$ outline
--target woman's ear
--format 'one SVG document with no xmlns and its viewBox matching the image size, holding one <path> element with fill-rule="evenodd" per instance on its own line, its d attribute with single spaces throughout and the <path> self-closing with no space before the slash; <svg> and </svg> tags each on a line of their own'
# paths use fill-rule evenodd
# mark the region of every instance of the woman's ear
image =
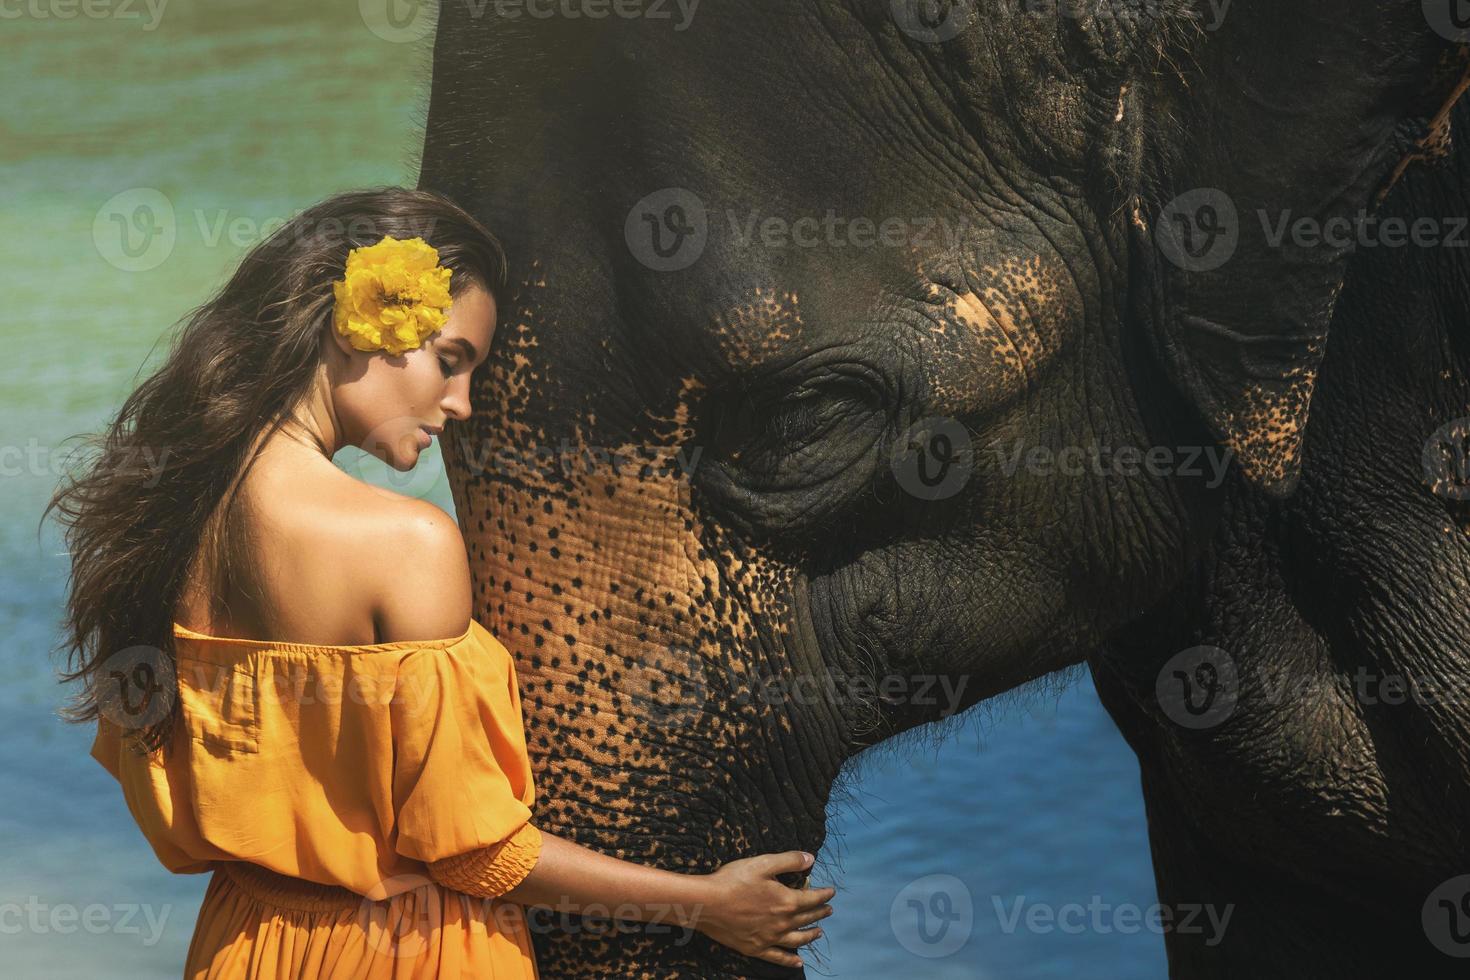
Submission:
<svg viewBox="0 0 1470 980">
<path fill-rule="evenodd" d="M 1377 0 L 1311 0 L 1305 3 L 1236 5 L 1214 32 L 1193 34 L 1186 51 L 1168 56 L 1145 90 L 1148 99 L 1132 208 L 1133 315 L 1143 321 L 1166 371 L 1255 483 L 1275 495 L 1289 493 L 1298 478 L 1305 423 L 1332 315 L 1365 219 L 1415 147 L 1429 140 L 1465 87 L 1466 50 L 1434 29 L 1416 3 L 1384 3 Z"/>
<path fill-rule="evenodd" d="M 330 345 L 329 349 L 334 355 L 342 355 L 338 359 L 345 362 L 353 359 L 355 355 L 363 353 L 352 346 L 348 338 L 337 330 L 329 318 L 325 326 L 323 342 L 324 346 Z"/>
</svg>

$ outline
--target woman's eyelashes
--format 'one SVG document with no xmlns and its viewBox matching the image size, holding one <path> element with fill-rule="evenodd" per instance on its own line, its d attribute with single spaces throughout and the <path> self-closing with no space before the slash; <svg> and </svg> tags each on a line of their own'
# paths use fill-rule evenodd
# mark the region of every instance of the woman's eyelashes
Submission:
<svg viewBox="0 0 1470 980">
<path fill-rule="evenodd" d="M 450 377 L 453 371 L 453 367 L 448 360 L 441 355 L 437 356 L 442 375 L 446 378 Z"/>
</svg>

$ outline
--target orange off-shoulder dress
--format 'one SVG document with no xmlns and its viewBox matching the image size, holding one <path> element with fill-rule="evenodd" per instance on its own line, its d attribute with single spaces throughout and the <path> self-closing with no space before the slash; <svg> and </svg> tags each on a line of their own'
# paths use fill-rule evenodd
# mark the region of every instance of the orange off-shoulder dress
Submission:
<svg viewBox="0 0 1470 980">
<path fill-rule="evenodd" d="M 127 744 L 118 718 L 101 717 L 91 753 L 120 783 L 131 812 L 162 864 L 176 873 L 212 872 L 186 959 L 185 978 L 384 978 L 471 977 L 502 980 L 538 977 L 522 906 L 495 898 L 527 876 L 540 854 L 541 833 L 529 822 L 534 792 L 512 655 L 490 632 L 474 620 L 460 638 L 350 646 L 330 646 L 211 637 L 174 624 L 181 717 L 168 753 L 138 754 Z M 446 866 L 457 867 L 476 895 L 446 888 L 434 874 Z"/>
</svg>

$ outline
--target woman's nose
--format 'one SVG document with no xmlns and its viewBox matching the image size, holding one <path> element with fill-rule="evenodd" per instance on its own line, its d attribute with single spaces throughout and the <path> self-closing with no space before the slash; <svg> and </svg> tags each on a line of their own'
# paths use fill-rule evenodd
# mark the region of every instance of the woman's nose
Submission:
<svg viewBox="0 0 1470 980">
<path fill-rule="evenodd" d="M 467 377 L 462 384 L 456 383 L 446 395 L 440 406 L 448 416 L 460 420 L 467 419 L 471 412 Z"/>
</svg>

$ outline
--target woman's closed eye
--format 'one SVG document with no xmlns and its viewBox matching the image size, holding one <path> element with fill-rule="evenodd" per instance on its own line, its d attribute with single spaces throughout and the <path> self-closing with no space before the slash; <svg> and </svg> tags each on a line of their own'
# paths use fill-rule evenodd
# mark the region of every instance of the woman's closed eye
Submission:
<svg viewBox="0 0 1470 980">
<path fill-rule="evenodd" d="M 446 378 L 450 377 L 453 372 L 453 366 L 444 356 L 440 355 L 437 358 L 440 364 L 441 372 Z"/>
</svg>

